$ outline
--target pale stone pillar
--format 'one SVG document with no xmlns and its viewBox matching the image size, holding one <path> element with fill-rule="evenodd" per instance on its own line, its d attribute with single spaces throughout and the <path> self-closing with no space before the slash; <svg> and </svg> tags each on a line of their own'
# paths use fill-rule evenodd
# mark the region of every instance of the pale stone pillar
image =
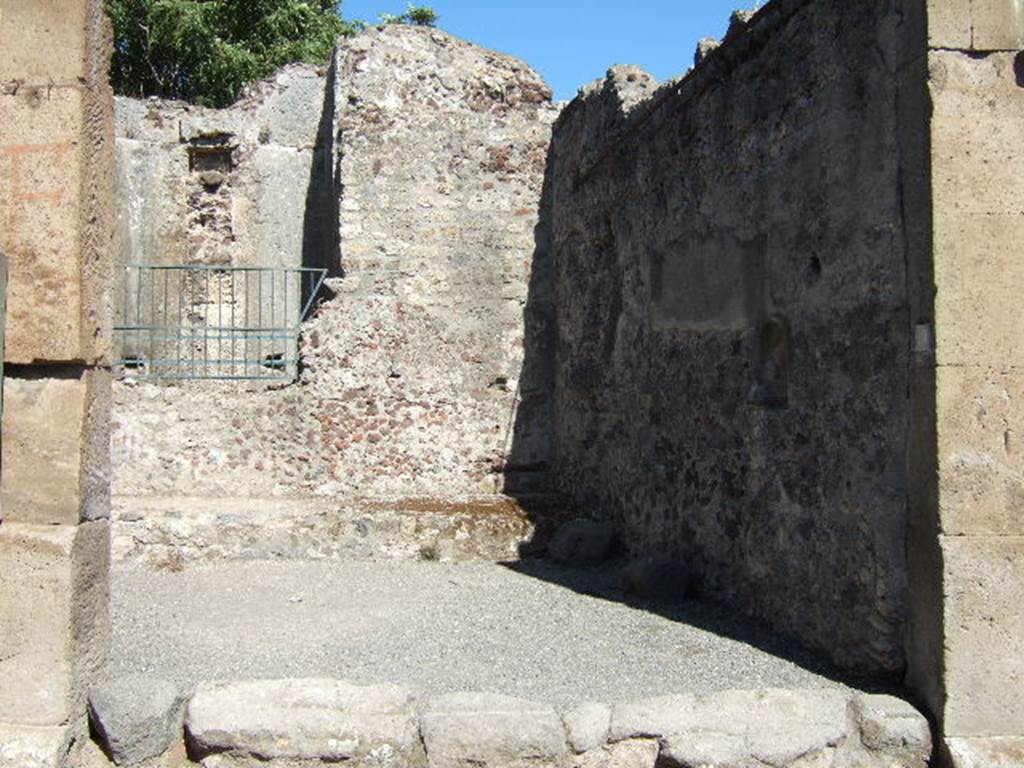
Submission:
<svg viewBox="0 0 1024 768">
<path fill-rule="evenodd" d="M 85 689 L 105 669 L 109 651 L 108 585 L 109 541 L 109 316 L 107 296 L 110 274 L 114 196 L 112 101 L 107 80 L 111 36 L 102 0 L 0 0 L 0 248 L 9 258 L 3 421 L 3 470 L 0 521 L 0 767 L 61 766 L 72 742 L 87 736 Z"/>
<path fill-rule="evenodd" d="M 955 766 L 1024 766 L 1024 314 L 1020 299 L 1024 286 L 1024 56 L 1024 4 L 1017 0 L 929 0 L 927 88 L 931 101 L 930 148 L 932 263 L 934 274 L 933 442 L 934 448 L 931 543 L 919 514 L 918 538 L 911 537 L 911 559 L 917 563 L 910 682 L 927 698 L 940 722 L 948 752 L 942 759 Z"/>
</svg>

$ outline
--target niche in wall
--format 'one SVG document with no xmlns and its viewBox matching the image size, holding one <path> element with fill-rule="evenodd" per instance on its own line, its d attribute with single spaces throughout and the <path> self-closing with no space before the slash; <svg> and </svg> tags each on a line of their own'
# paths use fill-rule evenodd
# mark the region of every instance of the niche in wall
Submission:
<svg viewBox="0 0 1024 768">
<path fill-rule="evenodd" d="M 758 331 L 755 367 L 755 380 L 752 386 L 749 399 L 751 404 L 767 408 L 784 408 L 788 406 L 789 398 L 789 372 L 791 356 L 791 337 L 789 323 L 781 316 L 771 316 L 764 320 Z"/>
</svg>

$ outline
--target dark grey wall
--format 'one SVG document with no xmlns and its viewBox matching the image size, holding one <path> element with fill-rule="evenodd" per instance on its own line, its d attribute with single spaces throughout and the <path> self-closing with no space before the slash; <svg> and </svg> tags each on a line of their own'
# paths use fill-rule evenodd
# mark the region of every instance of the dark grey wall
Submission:
<svg viewBox="0 0 1024 768">
<path fill-rule="evenodd" d="M 869 673 L 898 673 L 904 666 L 902 643 L 906 595 L 907 436 L 910 425 L 910 332 L 897 82 L 909 25 L 901 2 L 778 1 L 767 6 L 685 79 L 655 92 L 647 76 L 632 68 L 616 69 L 567 108 L 556 126 L 548 178 L 557 317 L 555 404 L 559 483 L 585 511 L 614 519 L 632 554 L 668 554 L 694 567 L 708 592 L 827 652 L 846 668 Z"/>
</svg>

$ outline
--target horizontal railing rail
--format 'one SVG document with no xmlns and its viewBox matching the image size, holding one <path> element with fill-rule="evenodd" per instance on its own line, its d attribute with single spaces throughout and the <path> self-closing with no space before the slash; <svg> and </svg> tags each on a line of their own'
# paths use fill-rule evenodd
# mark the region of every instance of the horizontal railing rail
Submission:
<svg viewBox="0 0 1024 768">
<path fill-rule="evenodd" d="M 114 329 L 118 355 L 116 365 L 121 376 L 143 379 L 291 380 L 298 371 L 298 338 L 303 321 L 307 319 L 322 289 L 327 270 L 304 268 L 203 265 L 153 265 L 135 264 L 124 267 L 118 316 Z"/>
</svg>

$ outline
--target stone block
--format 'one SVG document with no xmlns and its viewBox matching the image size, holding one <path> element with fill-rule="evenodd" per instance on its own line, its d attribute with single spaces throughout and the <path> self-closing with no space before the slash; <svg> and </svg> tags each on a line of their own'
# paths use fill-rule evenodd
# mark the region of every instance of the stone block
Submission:
<svg viewBox="0 0 1024 768">
<path fill-rule="evenodd" d="M 979 739 L 950 738 L 945 740 L 951 763 L 951 768 L 1020 768 L 1024 763 L 1024 738 L 1016 737 Z"/>
<path fill-rule="evenodd" d="M 1013 132 L 1023 110 L 1016 114 L 989 114 L 974 109 L 968 99 L 956 99 L 966 105 L 965 113 L 938 117 L 933 123 L 933 142 L 932 159 L 936 173 L 933 179 L 938 220 L 953 214 L 1016 214 L 1022 205 L 1017 194 L 1021 186 L 1015 174 L 1024 167 L 1024 161 L 1012 149 Z M 990 100 L 1002 99 L 999 90 L 983 94 Z"/>
<path fill-rule="evenodd" d="M 966 50 L 970 48 L 972 36 L 971 25 L 971 0 L 927 0 L 928 22 L 928 37 L 930 47 Z"/>
<path fill-rule="evenodd" d="M 1024 535 L 1024 448 L 1021 430 L 1024 426 L 1024 404 L 1018 395 L 1024 391 L 1024 375 L 1017 369 L 995 369 L 967 367 L 941 367 L 936 371 L 940 522 L 943 533 L 950 535 Z"/>
<path fill-rule="evenodd" d="M 497 767 L 515 764 L 519 761 L 544 764 L 555 763 L 568 755 L 564 729 L 560 718 L 551 707 L 502 695 L 482 693 L 456 693 L 438 697 L 429 701 L 421 717 L 421 730 L 430 768 L 462 768 L 470 763 Z"/>
<path fill-rule="evenodd" d="M 1024 726 L 1024 550 L 1024 537 L 941 537 L 944 566 L 946 701 L 943 723 L 945 735 L 952 737 L 996 737 L 1020 731 Z"/>
<path fill-rule="evenodd" d="M 0 39 L 4 40 L 3 52 L 0 56 L 0 83 L 18 80 L 45 84 L 51 81 L 74 81 L 85 73 L 86 37 L 83 33 L 91 0 L 39 0 L 30 3 L 23 0 L 0 0 Z"/>
<path fill-rule="evenodd" d="M 825 751 L 843 743 L 850 734 L 847 696 L 839 691 L 766 689 L 757 691 L 725 691 L 702 696 L 676 695 L 613 706 L 610 738 L 613 742 L 633 738 L 661 737 L 661 757 L 676 765 L 740 765 L 755 764 L 786 765 L 799 757 Z"/>
<path fill-rule="evenodd" d="M 60 725 L 85 716 L 85 692 L 105 671 L 109 650 L 109 597 L 107 575 L 109 564 L 109 527 L 104 521 L 76 526 L 36 526 L 7 523 L 0 525 L 0 606 L 0 635 L 5 639 L 0 654 L 0 720 L 36 726 Z"/>
<path fill-rule="evenodd" d="M 83 175 L 79 138 L 83 122 L 83 95 L 77 88 L 23 87 L 13 96 L 2 96 L 4 118 L 0 123 L 0 222 L 0 246 L 9 257 L 9 272 L 5 353 L 7 362 L 60 361 L 86 359 L 81 336 L 81 215 L 79 178 Z"/>
<path fill-rule="evenodd" d="M 187 706 L 185 726 L 191 748 L 204 758 L 225 753 L 233 759 L 262 761 L 280 760 L 342 762 L 355 766 L 371 763 L 378 765 L 407 765 L 413 761 L 420 745 L 412 696 L 396 686 L 359 687 L 340 681 L 324 679 L 291 679 L 225 684 L 201 684 Z"/>
<path fill-rule="evenodd" d="M 611 549 L 614 533 L 614 527 L 609 523 L 583 519 L 576 519 L 568 522 L 559 527 L 548 546 L 548 557 L 555 562 L 576 566 L 596 565 L 608 558 Z"/>
<path fill-rule="evenodd" d="M 0 724 L 0 768 L 62 768 L 71 743 L 71 734 L 69 729 L 64 727 L 31 727 Z"/>
<path fill-rule="evenodd" d="M 588 751 L 575 757 L 572 763 L 574 768 L 654 768 L 657 762 L 659 754 L 659 745 L 656 740 L 646 739 L 634 739 L 599 747 Z"/>
<path fill-rule="evenodd" d="M 927 768 L 932 754 L 932 743 L 930 727 L 927 719 L 910 704 L 896 697 L 878 694 L 862 694 L 853 699 L 853 710 L 861 735 L 862 744 L 870 752 L 898 760 L 898 764 L 904 768 Z"/>
<path fill-rule="evenodd" d="M 976 51 L 1011 50 L 1015 51 L 1024 48 L 1024 7 L 1019 0 L 971 0 L 970 18 L 972 29 L 971 48 Z"/>
<path fill-rule="evenodd" d="M 996 368 L 1024 363 L 1024 326 L 1016 318 L 1017 287 L 1024 278 L 1024 262 L 1017 255 L 1017 244 L 1024 235 L 1024 216 L 1017 214 L 992 215 L 950 214 L 936 211 L 935 267 L 935 315 L 936 359 L 940 366 L 978 365 Z"/>
<path fill-rule="evenodd" d="M 934 51 L 929 54 L 929 88 L 933 102 L 932 141 L 934 195 L 938 212 L 1011 213 L 1021 210 L 1018 174 L 1024 162 L 1014 148 L 1017 127 L 1024 111 L 1024 90 L 1018 87 L 1014 55 L 1003 52 L 976 58 L 962 52 Z"/>
<path fill-rule="evenodd" d="M 230 146 L 237 146 L 243 136 L 255 144 L 255 128 L 243 113 L 226 110 L 212 110 L 196 109 L 188 111 L 182 115 L 179 125 L 181 142 L 188 142 L 213 137 L 226 137 Z"/>
<path fill-rule="evenodd" d="M 4 381 L 3 431 L 2 452 L 3 470 L 0 499 L 0 517 L 9 522 L 74 525 L 79 521 L 82 502 L 81 486 L 82 442 L 87 402 L 87 376 L 79 378 L 24 379 L 7 377 Z"/>
<path fill-rule="evenodd" d="M 117 765 L 135 765 L 147 759 L 161 755 L 182 740 L 182 725 L 184 696 L 173 683 L 146 675 L 131 675 L 103 682 L 89 693 L 90 713 L 95 729 L 107 752 Z"/>
<path fill-rule="evenodd" d="M 567 712 L 563 717 L 569 744 L 575 752 L 582 753 L 595 749 L 605 744 L 607 740 L 610 726 L 611 710 L 605 703 L 589 702 L 580 705 Z"/>
</svg>

